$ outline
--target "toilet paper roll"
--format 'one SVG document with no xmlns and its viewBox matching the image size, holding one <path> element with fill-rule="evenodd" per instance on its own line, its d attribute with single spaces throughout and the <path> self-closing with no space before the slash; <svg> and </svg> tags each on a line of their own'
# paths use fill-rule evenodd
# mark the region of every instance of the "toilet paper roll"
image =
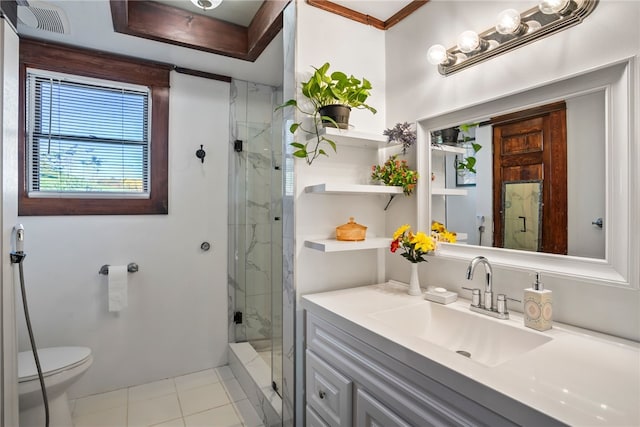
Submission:
<svg viewBox="0 0 640 427">
<path fill-rule="evenodd" d="M 115 266 L 109 266 L 108 271 L 108 300 L 109 312 L 117 312 L 127 307 L 128 302 L 127 266 L 125 265 L 119 265 Z"/>
</svg>

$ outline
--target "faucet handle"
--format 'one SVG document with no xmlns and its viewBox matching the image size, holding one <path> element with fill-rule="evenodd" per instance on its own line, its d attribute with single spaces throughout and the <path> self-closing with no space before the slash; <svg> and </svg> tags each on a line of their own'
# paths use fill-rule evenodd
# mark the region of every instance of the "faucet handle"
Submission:
<svg viewBox="0 0 640 427">
<path fill-rule="evenodd" d="M 472 298 L 471 305 L 476 307 L 480 307 L 481 303 L 481 296 L 480 289 L 474 288 L 461 287 L 463 288 L 461 289 L 467 290 L 472 292 Z"/>
<path fill-rule="evenodd" d="M 507 306 L 507 300 L 510 300 L 516 302 L 521 302 L 521 300 L 519 300 L 508 297 L 504 294 L 498 294 L 497 297 L 497 312 L 500 314 L 506 314 L 508 313 Z"/>
</svg>

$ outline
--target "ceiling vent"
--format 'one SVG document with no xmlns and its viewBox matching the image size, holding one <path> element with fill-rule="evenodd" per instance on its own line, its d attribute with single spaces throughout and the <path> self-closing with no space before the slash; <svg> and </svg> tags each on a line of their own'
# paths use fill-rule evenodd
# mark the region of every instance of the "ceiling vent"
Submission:
<svg viewBox="0 0 640 427">
<path fill-rule="evenodd" d="M 56 6 L 44 2 L 33 0 L 26 1 L 22 0 L 18 2 L 18 15 L 19 23 L 32 28 L 56 33 L 65 34 L 69 34 L 69 22 L 67 17 L 63 10 Z"/>
</svg>

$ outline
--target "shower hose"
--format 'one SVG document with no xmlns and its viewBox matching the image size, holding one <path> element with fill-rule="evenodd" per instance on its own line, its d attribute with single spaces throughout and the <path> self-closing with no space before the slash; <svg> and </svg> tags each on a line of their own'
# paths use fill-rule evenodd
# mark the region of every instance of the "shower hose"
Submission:
<svg viewBox="0 0 640 427">
<path fill-rule="evenodd" d="M 39 359 L 29 314 L 26 294 L 23 267 L 23 261 L 26 255 L 23 253 L 12 253 L 11 255 L 12 263 L 18 263 L 21 293 L 26 324 L 30 342 L 41 388 L 45 411 L 45 427 L 49 427 L 49 408 L 47 395 L 42 370 Z"/>
</svg>

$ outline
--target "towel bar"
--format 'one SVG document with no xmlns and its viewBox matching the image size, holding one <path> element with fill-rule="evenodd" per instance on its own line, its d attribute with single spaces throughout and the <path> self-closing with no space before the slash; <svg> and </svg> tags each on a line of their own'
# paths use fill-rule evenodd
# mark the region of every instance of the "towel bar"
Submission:
<svg viewBox="0 0 640 427">
<path fill-rule="evenodd" d="M 138 271 L 139 269 L 138 265 L 135 263 L 129 263 L 127 266 L 127 271 L 130 273 L 134 273 Z M 99 273 L 99 274 L 104 275 L 108 275 L 109 264 L 105 264 L 100 268 Z"/>
</svg>

